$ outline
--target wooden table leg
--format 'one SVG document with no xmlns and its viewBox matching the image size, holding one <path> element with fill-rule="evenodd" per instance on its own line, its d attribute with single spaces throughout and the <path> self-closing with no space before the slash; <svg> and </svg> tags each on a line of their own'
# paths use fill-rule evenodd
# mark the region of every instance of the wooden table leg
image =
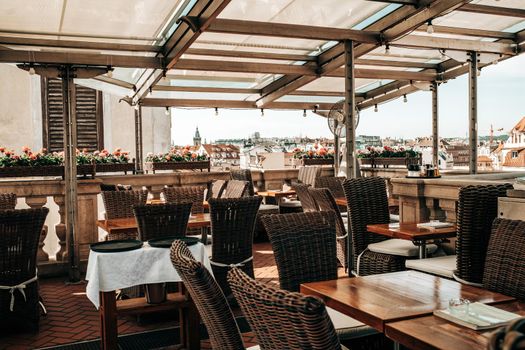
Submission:
<svg viewBox="0 0 525 350">
<path fill-rule="evenodd" d="M 117 319 L 116 296 L 115 291 L 108 292 L 99 292 L 100 302 L 99 312 L 100 318 L 100 325 L 101 349 L 106 350 L 111 350 L 118 349 L 118 338 Z"/>
</svg>

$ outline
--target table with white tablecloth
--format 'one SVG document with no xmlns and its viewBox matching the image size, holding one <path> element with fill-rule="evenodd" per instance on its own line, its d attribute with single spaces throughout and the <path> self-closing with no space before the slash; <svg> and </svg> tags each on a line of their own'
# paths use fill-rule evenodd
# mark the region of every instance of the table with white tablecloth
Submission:
<svg viewBox="0 0 525 350">
<path fill-rule="evenodd" d="M 116 320 L 117 308 L 115 298 L 115 290 L 138 285 L 168 282 L 178 282 L 182 280 L 170 261 L 170 249 L 150 247 L 146 242 L 142 248 L 129 251 L 110 253 L 102 253 L 90 251 L 86 276 L 87 283 L 86 295 L 99 311 L 101 315 L 101 340 L 103 349 L 109 349 L 117 345 L 117 333 Z M 202 242 L 188 247 L 195 258 L 211 271 L 210 261 Z"/>
</svg>

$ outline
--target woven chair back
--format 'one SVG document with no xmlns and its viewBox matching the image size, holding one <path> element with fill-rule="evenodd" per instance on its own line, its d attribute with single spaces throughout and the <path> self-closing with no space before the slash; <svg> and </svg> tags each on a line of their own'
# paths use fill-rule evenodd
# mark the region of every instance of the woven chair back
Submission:
<svg viewBox="0 0 525 350">
<path fill-rule="evenodd" d="M 348 217 L 349 221 L 353 262 L 353 266 L 357 266 L 357 257 L 367 248 L 369 244 L 384 241 L 387 237 L 367 232 L 367 225 L 372 224 L 384 224 L 389 223 L 390 219 L 388 204 L 388 200 L 385 179 L 378 177 L 369 177 L 365 178 L 360 178 L 348 179 L 343 182 L 343 187 L 347 203 Z"/>
<path fill-rule="evenodd" d="M 314 198 L 308 190 L 310 186 L 302 183 L 293 183 L 291 187 L 295 190 L 298 199 L 301 203 L 302 208 L 304 212 L 314 212 L 319 210 L 318 205 Z"/>
<path fill-rule="evenodd" d="M 513 186 L 509 184 L 501 185 L 490 185 L 468 186 L 461 188 L 459 192 L 459 199 L 457 205 L 457 233 L 458 231 L 456 246 L 457 268 L 455 275 L 462 280 L 473 283 L 482 283 L 486 254 L 492 228 L 492 224 L 497 215 L 498 197 L 506 196 L 506 190 Z"/>
<path fill-rule="evenodd" d="M 167 187 L 163 188 L 162 192 L 167 203 L 192 203 L 191 212 L 193 214 L 203 213 L 204 211 L 203 203 L 204 199 L 204 193 L 206 188 L 202 186 L 186 186 L 184 187 Z"/>
<path fill-rule="evenodd" d="M 525 221 L 501 219 L 496 219 L 493 225 L 486 258 L 483 279 L 484 288 L 514 297 L 520 300 L 525 300 L 525 265 L 524 261 L 525 245 Z"/>
<path fill-rule="evenodd" d="M 102 196 L 105 208 L 107 219 L 128 218 L 134 217 L 133 208 L 136 205 L 142 205 L 146 204 L 147 198 L 147 191 L 141 190 L 133 190 L 129 191 L 103 191 Z"/>
<path fill-rule="evenodd" d="M 153 205 L 138 205 L 133 208 L 138 227 L 138 236 L 140 240 L 145 241 L 152 239 L 170 236 L 181 237 L 185 236 L 192 205 L 192 203 L 173 203 Z"/>
<path fill-rule="evenodd" d="M 212 348 L 222 350 L 233 350 L 244 349 L 243 342 L 233 314 L 221 289 L 211 274 L 200 262 L 196 261 L 186 245 L 181 241 L 175 241 L 171 248 L 170 255 L 172 263 L 180 276 L 192 299 L 196 306 L 208 332 Z"/>
<path fill-rule="evenodd" d="M 299 167 L 298 178 L 298 182 L 301 183 L 312 186 L 315 186 L 316 181 L 321 175 L 322 168 L 319 166 L 301 166 L 303 167 Z"/>
<path fill-rule="evenodd" d="M 214 275 L 221 288 L 226 296 L 231 296 L 231 291 L 226 280 L 227 272 L 230 264 L 241 264 L 240 268 L 251 276 L 254 276 L 253 267 L 253 236 L 257 213 L 262 199 L 258 196 L 252 197 L 245 197 L 233 199 L 223 198 L 209 200 L 211 224 L 212 246 L 212 266 Z"/>
<path fill-rule="evenodd" d="M 232 170 L 231 173 L 231 179 L 234 180 L 246 181 L 248 182 L 247 193 L 248 196 L 254 196 L 255 192 L 252 177 L 251 170 L 247 169 L 240 169 L 236 170 Z"/>
<path fill-rule="evenodd" d="M 341 349 L 338 337 L 322 300 L 316 297 L 303 295 L 298 293 L 281 290 L 267 283 L 259 282 L 250 277 L 239 269 L 233 268 L 228 275 L 228 280 L 241 309 L 257 339 L 261 349 L 314 350 L 328 350 Z"/>
<path fill-rule="evenodd" d="M 0 193 L 0 210 L 11 209 L 15 209 L 17 198 L 16 194 L 12 193 Z"/>
<path fill-rule="evenodd" d="M 332 194 L 335 198 L 340 198 L 344 197 L 344 192 L 342 184 L 342 182 L 347 178 L 343 177 L 320 177 L 316 180 L 315 184 L 315 188 L 326 188 L 330 190 Z"/>
<path fill-rule="evenodd" d="M 281 288 L 289 291 L 298 292 L 301 283 L 337 279 L 336 235 L 335 216 L 333 212 L 311 212 L 309 213 L 299 213 L 263 216 L 261 219 L 269 236 L 277 266 Z"/>
<path fill-rule="evenodd" d="M 346 228 L 337 204 L 333 196 L 331 191 L 327 188 L 309 188 L 310 195 L 315 199 L 319 207 L 319 210 L 322 211 L 333 212 L 335 216 L 336 224 L 336 231 L 337 237 L 343 237 L 347 236 Z M 343 267 L 346 267 L 347 261 L 347 238 L 339 238 L 336 240 L 337 246 L 337 256 L 339 261 Z"/>
<path fill-rule="evenodd" d="M 235 180 L 232 180 L 228 181 L 224 190 L 221 196 L 221 198 L 239 198 L 245 196 L 248 190 L 248 184 L 250 184 L 246 181 Z"/>
<path fill-rule="evenodd" d="M 211 198 L 220 198 L 226 186 L 227 182 L 228 181 L 222 180 L 215 180 L 208 182 L 206 199 L 208 200 Z"/>
</svg>

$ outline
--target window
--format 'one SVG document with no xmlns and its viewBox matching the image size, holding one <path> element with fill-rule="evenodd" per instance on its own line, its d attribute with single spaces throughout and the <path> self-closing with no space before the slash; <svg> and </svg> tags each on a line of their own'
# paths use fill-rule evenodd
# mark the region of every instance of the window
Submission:
<svg viewBox="0 0 525 350">
<path fill-rule="evenodd" d="M 511 158 L 513 159 L 517 159 L 518 157 L 518 151 L 512 151 Z"/>
</svg>

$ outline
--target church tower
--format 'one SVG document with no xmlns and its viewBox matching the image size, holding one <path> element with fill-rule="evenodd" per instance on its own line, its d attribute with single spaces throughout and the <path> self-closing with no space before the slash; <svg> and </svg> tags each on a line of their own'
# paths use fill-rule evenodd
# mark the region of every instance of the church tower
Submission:
<svg viewBox="0 0 525 350">
<path fill-rule="evenodd" d="M 200 133 L 198 127 L 196 127 L 196 129 L 195 134 L 193 138 L 193 142 L 194 146 L 200 146 L 201 144 L 201 138 Z"/>
</svg>

